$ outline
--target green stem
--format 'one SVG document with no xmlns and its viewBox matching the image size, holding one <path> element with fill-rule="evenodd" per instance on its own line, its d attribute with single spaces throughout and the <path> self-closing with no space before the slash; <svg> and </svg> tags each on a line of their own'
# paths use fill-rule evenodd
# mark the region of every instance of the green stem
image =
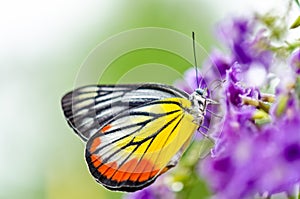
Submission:
<svg viewBox="0 0 300 199">
<path fill-rule="evenodd" d="M 263 110 L 267 113 L 269 113 L 270 105 L 269 103 L 261 100 L 257 100 L 249 97 L 242 97 L 243 104 L 248 105 L 249 105 L 259 108 Z"/>
</svg>

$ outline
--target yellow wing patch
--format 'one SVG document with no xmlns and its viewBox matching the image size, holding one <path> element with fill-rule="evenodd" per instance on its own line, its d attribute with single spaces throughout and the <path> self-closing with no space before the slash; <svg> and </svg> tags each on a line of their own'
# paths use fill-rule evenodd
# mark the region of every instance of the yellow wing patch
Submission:
<svg viewBox="0 0 300 199">
<path fill-rule="evenodd" d="M 169 164 L 173 157 L 182 150 L 186 148 L 186 143 L 190 141 L 193 134 L 199 126 L 193 122 L 195 118 L 188 111 L 191 107 L 191 101 L 181 98 L 169 98 L 162 100 L 154 101 L 129 110 L 115 117 L 105 125 L 88 141 L 86 151 L 86 157 L 90 171 L 95 178 L 105 186 L 111 189 L 133 191 L 141 188 L 153 182 L 158 176 L 166 171 L 170 168 Z"/>
</svg>

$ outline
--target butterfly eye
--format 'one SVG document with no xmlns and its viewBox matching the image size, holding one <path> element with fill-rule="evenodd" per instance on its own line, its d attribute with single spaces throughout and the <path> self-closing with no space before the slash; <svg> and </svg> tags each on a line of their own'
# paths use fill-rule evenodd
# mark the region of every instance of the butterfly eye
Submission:
<svg viewBox="0 0 300 199">
<path fill-rule="evenodd" d="M 195 90 L 197 94 L 200 94 L 198 95 L 203 96 L 204 92 L 204 90 L 199 88 Z"/>
</svg>

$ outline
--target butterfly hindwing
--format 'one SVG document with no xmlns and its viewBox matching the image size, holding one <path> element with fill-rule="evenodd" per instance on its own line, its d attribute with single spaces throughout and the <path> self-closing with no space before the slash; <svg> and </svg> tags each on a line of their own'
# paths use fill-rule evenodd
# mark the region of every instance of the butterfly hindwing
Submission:
<svg viewBox="0 0 300 199">
<path fill-rule="evenodd" d="M 157 177 L 175 165 L 179 157 L 183 152 L 192 138 L 193 134 L 199 125 L 199 121 L 195 121 L 194 116 L 190 114 L 191 102 L 184 98 L 180 98 L 176 97 L 152 101 L 126 110 L 115 116 L 104 124 L 88 141 L 86 145 L 86 160 L 91 173 L 97 181 L 112 190 L 129 191 L 136 191 L 154 182 Z"/>
<path fill-rule="evenodd" d="M 114 117 L 126 110 L 133 108 L 152 101 L 167 98 L 177 97 L 188 98 L 188 95 L 184 92 L 170 86 L 161 84 L 141 84 L 137 85 L 131 84 L 133 85 L 94 85 L 82 87 L 68 93 L 63 97 L 61 102 L 64 114 L 69 124 L 80 137 L 85 142 L 106 123 Z"/>
</svg>

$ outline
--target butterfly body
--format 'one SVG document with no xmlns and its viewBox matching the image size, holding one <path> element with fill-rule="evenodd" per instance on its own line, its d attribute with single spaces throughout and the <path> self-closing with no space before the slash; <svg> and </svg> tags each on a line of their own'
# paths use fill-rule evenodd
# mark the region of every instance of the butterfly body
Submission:
<svg viewBox="0 0 300 199">
<path fill-rule="evenodd" d="M 190 95 L 182 91 L 171 86 L 160 84 L 142 84 L 138 85 L 104 85 L 88 86 L 77 89 L 65 95 L 62 100 L 62 105 L 66 119 L 70 125 L 86 144 L 86 149 L 85 156 L 90 172 L 96 180 L 98 182 L 110 190 L 129 191 L 129 192 L 139 190 L 153 183 L 157 177 L 176 165 L 179 159 L 188 146 L 196 130 L 200 127 L 203 122 L 207 104 L 210 102 L 202 91 L 197 90 Z"/>
</svg>

